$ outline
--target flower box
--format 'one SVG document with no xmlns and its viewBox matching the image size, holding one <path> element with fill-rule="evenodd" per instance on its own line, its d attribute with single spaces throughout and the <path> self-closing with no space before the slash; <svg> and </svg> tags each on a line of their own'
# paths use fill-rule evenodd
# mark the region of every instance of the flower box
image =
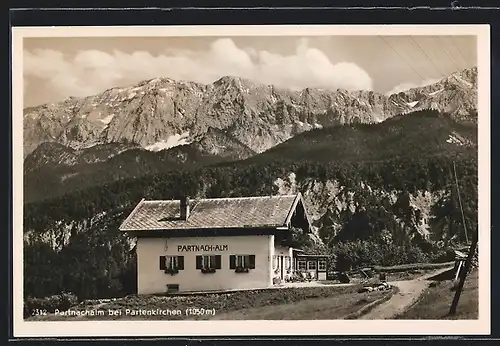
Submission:
<svg viewBox="0 0 500 346">
<path fill-rule="evenodd" d="M 247 273 L 249 272 L 249 268 L 237 267 L 236 266 L 235 272 L 238 273 Z"/>
<path fill-rule="evenodd" d="M 163 271 L 167 274 L 174 275 L 178 273 L 179 271 L 178 269 L 170 268 L 166 269 Z"/>
<path fill-rule="evenodd" d="M 206 273 L 215 273 L 216 271 L 216 269 L 214 268 L 203 268 L 202 267 L 201 272 L 205 274 Z"/>
</svg>

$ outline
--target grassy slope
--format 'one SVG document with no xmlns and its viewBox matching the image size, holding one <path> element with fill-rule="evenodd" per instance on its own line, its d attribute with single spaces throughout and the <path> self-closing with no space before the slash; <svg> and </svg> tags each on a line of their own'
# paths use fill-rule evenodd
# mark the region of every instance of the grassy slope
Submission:
<svg viewBox="0 0 500 346">
<path fill-rule="evenodd" d="M 378 292 L 362 293 L 352 292 L 340 293 L 333 297 L 328 298 L 310 299 L 292 303 L 243 309 L 214 316 L 213 319 L 218 320 L 237 320 L 241 319 L 250 320 L 319 320 L 342 319 L 346 316 L 356 312 L 367 305 L 391 294 L 391 291 L 382 291 Z"/>
<path fill-rule="evenodd" d="M 52 315 L 33 317 L 28 320 L 54 320 L 58 321 L 75 320 L 132 319 L 186 319 L 185 309 L 192 307 L 215 310 L 215 315 L 195 316 L 190 316 L 189 319 L 339 319 L 388 294 L 393 292 L 389 291 L 364 293 L 357 293 L 359 286 L 354 285 L 350 286 L 332 286 L 241 291 L 229 293 L 186 296 L 140 296 L 134 295 L 122 298 L 109 303 L 82 304 L 70 310 L 88 310 L 97 309 L 106 312 L 110 309 L 122 311 L 122 316 L 113 316 L 85 317 L 72 317 Z M 184 313 L 180 316 L 126 316 L 126 309 L 141 309 L 145 310 L 168 309 L 172 310 L 179 309 Z"/>
<path fill-rule="evenodd" d="M 397 319 L 478 319 L 478 272 L 474 271 L 469 276 L 464 286 L 457 309 L 457 314 L 454 316 L 447 316 L 455 291 L 450 290 L 452 284 L 449 277 L 445 276 L 430 287 L 426 291 L 417 304 L 416 304 Z"/>
</svg>

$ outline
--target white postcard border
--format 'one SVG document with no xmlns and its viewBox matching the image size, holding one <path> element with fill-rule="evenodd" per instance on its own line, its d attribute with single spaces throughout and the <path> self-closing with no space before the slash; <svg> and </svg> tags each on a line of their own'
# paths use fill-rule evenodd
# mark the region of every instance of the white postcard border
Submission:
<svg viewBox="0 0 500 346">
<path fill-rule="evenodd" d="M 243 26 L 126 26 L 102 27 L 12 27 L 12 85 L 13 205 L 13 323 L 14 337 L 149 337 L 174 336 L 179 337 L 202 336 L 241 336 L 360 335 L 469 335 L 490 334 L 490 138 L 490 25 L 293 25 Z M 23 319 L 23 146 L 23 37 L 102 37 L 217 36 L 324 36 L 328 35 L 430 35 L 434 36 L 449 35 L 477 35 L 478 81 L 479 151 L 478 155 L 479 177 L 478 223 L 480 232 L 478 249 L 480 261 L 479 274 L 479 320 L 401 320 L 365 321 L 356 320 L 258 321 L 126 321 L 28 322 Z"/>
</svg>

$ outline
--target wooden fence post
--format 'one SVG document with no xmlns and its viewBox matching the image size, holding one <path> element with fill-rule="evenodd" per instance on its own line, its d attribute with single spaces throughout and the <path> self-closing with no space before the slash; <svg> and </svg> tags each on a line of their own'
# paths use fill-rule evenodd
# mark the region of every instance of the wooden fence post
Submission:
<svg viewBox="0 0 500 346">
<path fill-rule="evenodd" d="M 475 254 L 478 240 L 478 231 L 476 231 L 472 242 L 469 251 L 468 256 L 462 270 L 463 270 L 460 276 L 460 280 L 453 300 L 449 311 L 449 315 L 455 315 L 461 293 L 463 289 L 464 283 L 468 273 L 471 267 L 472 261 Z"/>
</svg>

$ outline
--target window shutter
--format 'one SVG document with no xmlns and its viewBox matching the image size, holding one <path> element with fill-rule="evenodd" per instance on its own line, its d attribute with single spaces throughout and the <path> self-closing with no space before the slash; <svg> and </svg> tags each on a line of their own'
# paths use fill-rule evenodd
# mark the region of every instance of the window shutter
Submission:
<svg viewBox="0 0 500 346">
<path fill-rule="evenodd" d="M 178 256 L 177 259 L 177 267 L 178 265 L 177 269 L 180 270 L 184 270 L 184 256 Z"/>
<path fill-rule="evenodd" d="M 202 257 L 201 255 L 197 255 L 196 258 L 196 269 L 202 269 Z"/>
<path fill-rule="evenodd" d="M 230 269 L 236 269 L 236 256 L 234 255 L 230 255 Z"/>
<path fill-rule="evenodd" d="M 255 269 L 255 255 L 249 255 L 249 269 Z"/>
<path fill-rule="evenodd" d="M 215 269 L 221 269 L 221 255 L 215 255 Z"/>
<path fill-rule="evenodd" d="M 160 270 L 164 270 L 166 269 L 165 262 L 166 256 L 160 256 Z"/>
</svg>

